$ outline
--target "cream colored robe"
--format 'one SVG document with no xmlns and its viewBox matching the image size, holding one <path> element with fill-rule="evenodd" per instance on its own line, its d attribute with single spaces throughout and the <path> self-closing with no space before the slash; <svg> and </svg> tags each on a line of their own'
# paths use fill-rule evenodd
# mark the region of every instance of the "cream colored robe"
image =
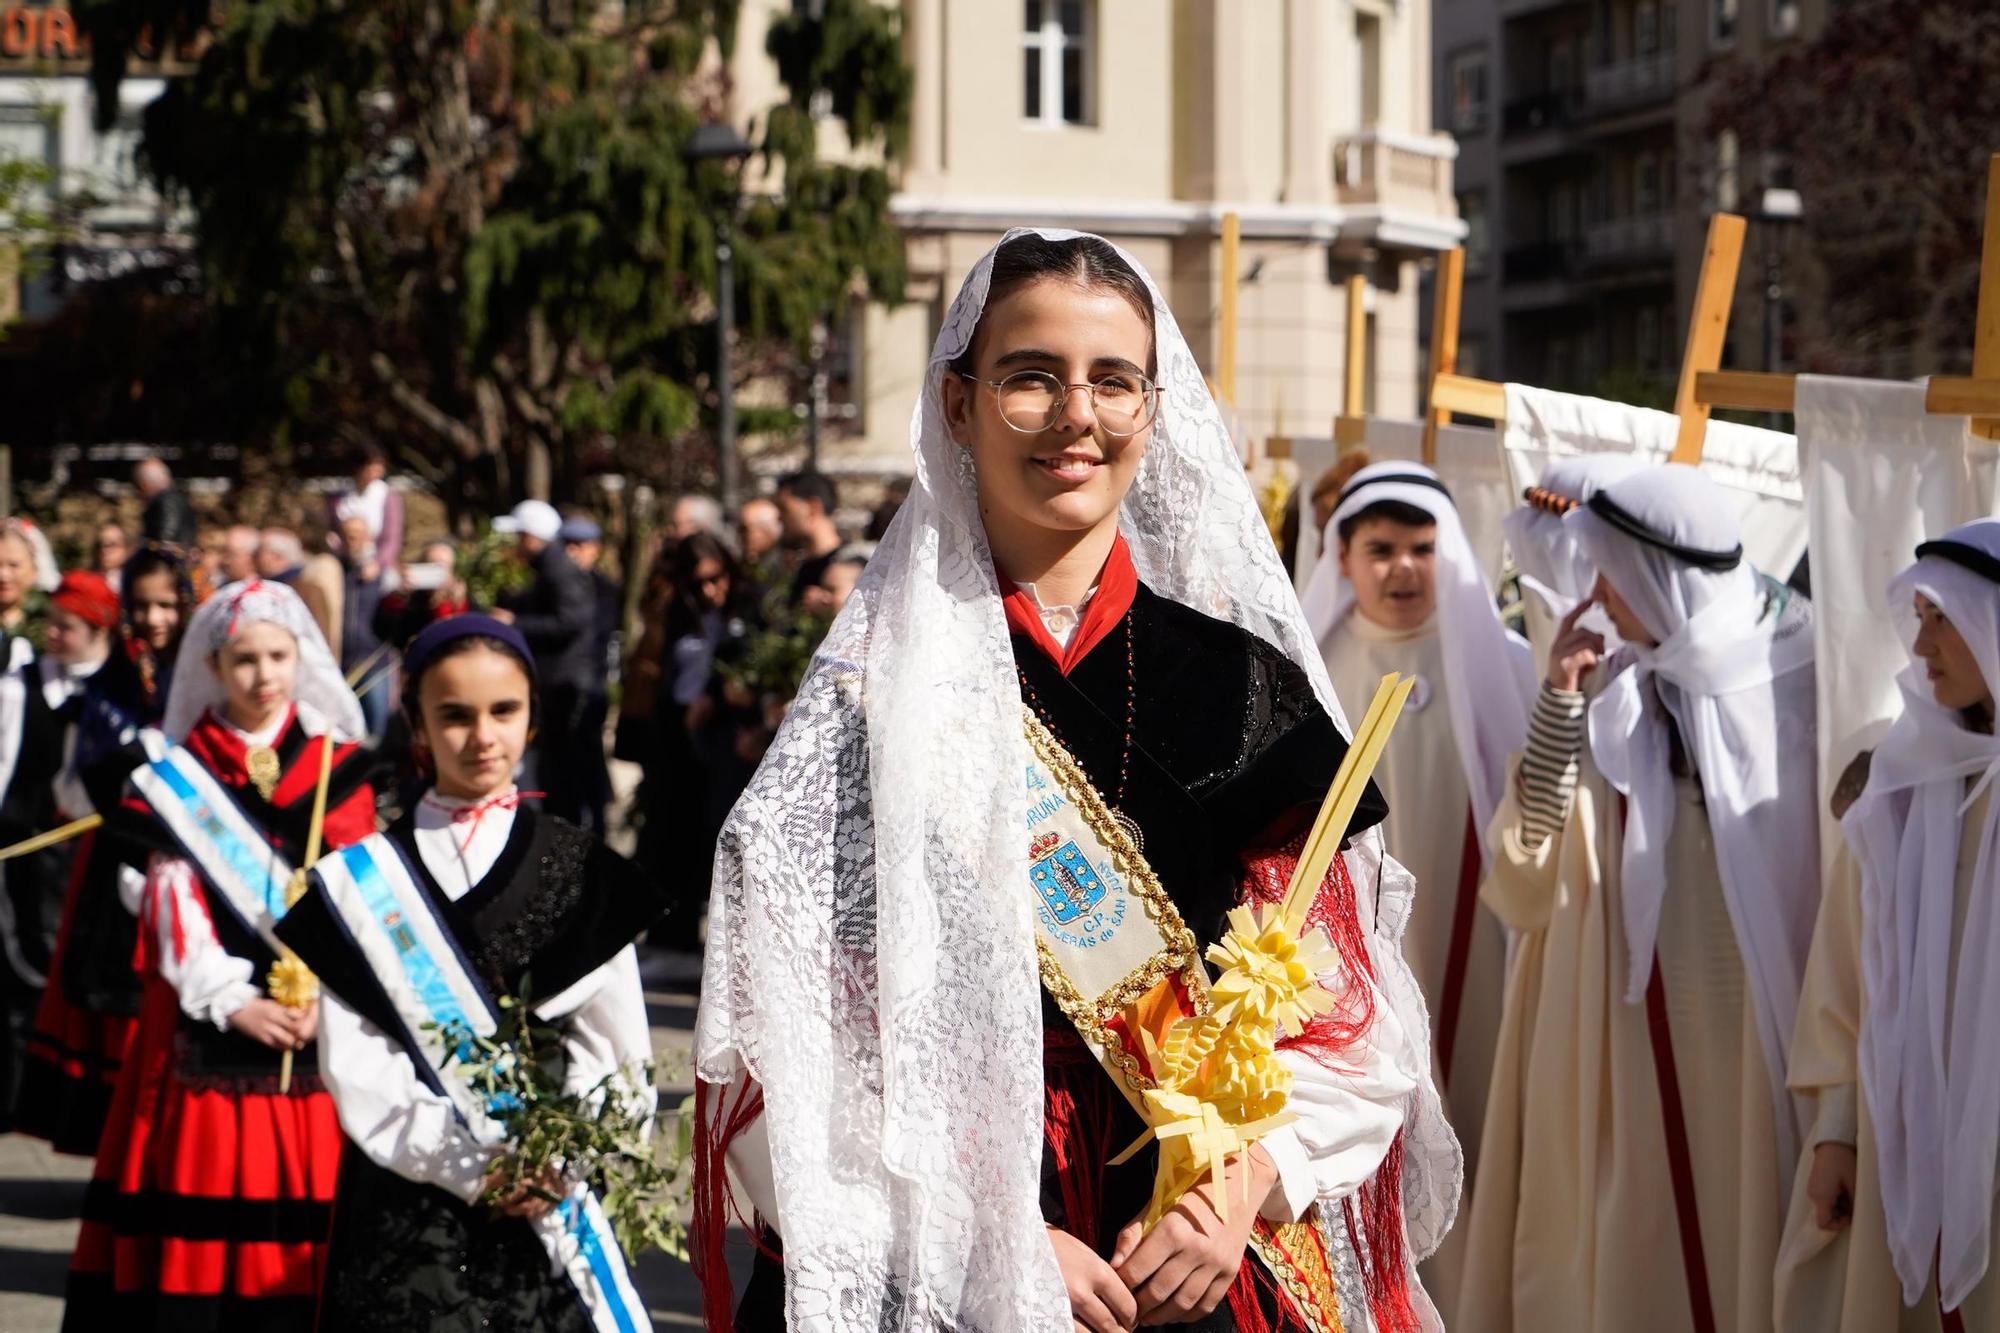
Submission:
<svg viewBox="0 0 2000 1333">
<path fill-rule="evenodd" d="M 1861 920 L 1859 868 L 1843 843 L 1837 872 L 1821 910 L 1807 964 L 1789 1066 L 1789 1084 L 1797 1091 L 1817 1095 L 1819 1109 L 1799 1168 L 1779 1258 L 1776 1299 L 1777 1327 L 1784 1333 L 1934 1333 L 1941 1328 L 1934 1275 L 1916 1307 L 1904 1307 L 1887 1240 L 1872 1120 L 1858 1081 L 1857 1042 L 1865 1004 L 1859 947 Z M 1807 1189 L 1814 1144 L 1843 1141 L 1857 1145 L 1857 1162 L 1852 1221 L 1845 1230 L 1821 1231 Z M 1946 996 L 1954 996 L 1978 847 L 1977 837 L 1961 837 L 1954 908 L 1955 926 Z M 1967 1333 L 2000 1333 L 2000 1277 L 1991 1266 L 1985 1278 L 1958 1311 Z M 1990 788 L 1962 819 L 1961 828 L 1983 828 Z M 1947 1024 L 1958 1021 L 1958 1015 L 1947 1011 Z M 2000 1236 L 2000 1210 L 1996 1210 L 1996 1236 Z"/>
<path fill-rule="evenodd" d="M 1383 674 L 1415 671 L 1422 679 L 1423 707 L 1406 707 L 1375 775 L 1390 808 L 1384 832 L 1388 852 L 1412 872 L 1418 887 L 1403 949 L 1424 992 L 1436 1040 L 1471 800 L 1456 746 L 1444 684 L 1444 662 L 1434 620 L 1411 634 L 1380 629 L 1355 611 L 1328 638 L 1325 655 L 1336 694 L 1350 718 L 1363 714 Z M 1477 905 L 1450 1070 L 1437 1072 L 1451 1121 L 1466 1152 L 1466 1198 L 1478 1196 L 1478 1150 L 1499 1025 L 1506 956 L 1506 935 L 1489 909 Z M 1421 1273 L 1440 1310 L 1449 1310 L 1462 1258 L 1463 1203 L 1460 1222 Z"/>
<path fill-rule="evenodd" d="M 1578 786 L 1564 826 L 1532 853 L 1521 844 L 1513 773 L 1491 829 L 1496 858 L 1482 895 L 1516 936 L 1482 1146 L 1480 1187 L 1460 1220 L 1467 1262 L 1450 1329 L 1457 1333 L 1685 1333 L 1693 1328 L 1646 1005 L 1625 1003 L 1629 967 L 1617 886 L 1622 827 L 1619 798 L 1595 770 L 1585 744 Z M 1724 1333 L 1769 1329 L 1771 1276 L 1781 1214 L 1770 1087 L 1698 784 L 1681 779 L 1657 946 L 1694 1172 L 1704 1256 L 1717 1328 Z"/>
</svg>

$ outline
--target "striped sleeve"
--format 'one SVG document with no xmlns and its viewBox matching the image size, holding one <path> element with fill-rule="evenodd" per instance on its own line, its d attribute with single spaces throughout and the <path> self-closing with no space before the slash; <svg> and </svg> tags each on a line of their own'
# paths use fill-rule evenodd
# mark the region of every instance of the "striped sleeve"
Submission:
<svg viewBox="0 0 2000 1333">
<path fill-rule="evenodd" d="M 1519 769 L 1518 787 L 1521 809 L 1520 833 L 1523 844 L 1530 851 L 1537 849 L 1565 822 L 1580 770 L 1580 755 L 1585 736 L 1586 697 L 1582 692 L 1562 690 L 1544 683 L 1531 716 L 1525 751 Z"/>
</svg>

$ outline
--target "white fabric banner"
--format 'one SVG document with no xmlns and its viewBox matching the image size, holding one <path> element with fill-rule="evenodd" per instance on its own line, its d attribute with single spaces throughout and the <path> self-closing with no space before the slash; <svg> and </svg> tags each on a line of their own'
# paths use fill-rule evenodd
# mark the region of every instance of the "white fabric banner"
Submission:
<svg viewBox="0 0 2000 1333">
<path fill-rule="evenodd" d="M 1501 453 L 1499 435 L 1495 428 L 1451 424 L 1439 430 L 1435 471 L 1448 488 L 1490 590 L 1498 587 L 1504 561 L 1503 519 L 1516 504 L 1522 487 L 1512 484 Z M 1374 461 L 1422 462 L 1422 421 L 1369 417 L 1364 445 Z"/>
<path fill-rule="evenodd" d="M 1318 564 L 1321 534 L 1313 519 L 1311 491 L 1315 483 L 1339 458 L 1339 444 L 1331 437 L 1294 437 L 1290 441 L 1297 478 L 1292 500 L 1297 512 L 1299 537 L 1292 571 L 1295 589 L 1302 593 Z"/>
<path fill-rule="evenodd" d="M 2000 446 L 1970 434 L 1967 418 L 1927 415 L 1924 384 L 1800 375 L 1797 382 L 1796 415 L 1812 542 L 1812 582 L 1820 660 L 1838 668 L 1820 672 L 1818 702 L 1821 790 L 1829 795 L 1854 755 L 1877 744 L 1903 707 L 1896 679 L 1910 659 L 1906 645 L 1890 628 L 1900 622 L 1887 600 L 1889 582 L 1914 560 L 1914 547 L 1964 522 L 2000 512 Z M 1823 865 L 1841 836 L 1829 809 L 1821 809 Z"/>
<path fill-rule="evenodd" d="M 1502 450 L 1509 472 L 1509 510 L 1525 488 L 1536 484 L 1546 464 L 1557 457 L 1624 451 L 1653 464 L 1666 462 L 1678 440 L 1679 420 L 1673 413 L 1507 383 L 1507 419 L 1502 435 Z M 1793 436 L 1752 426 L 1711 421 L 1705 440 L 1701 468 L 1736 499 L 1746 555 L 1755 567 L 1781 580 L 1789 577 L 1806 547 L 1807 527 L 1797 441 Z"/>
</svg>

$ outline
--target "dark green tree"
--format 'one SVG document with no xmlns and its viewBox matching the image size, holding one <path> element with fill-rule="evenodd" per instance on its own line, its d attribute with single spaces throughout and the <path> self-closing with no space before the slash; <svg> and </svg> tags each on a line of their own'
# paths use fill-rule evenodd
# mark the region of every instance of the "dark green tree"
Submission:
<svg viewBox="0 0 2000 1333">
<path fill-rule="evenodd" d="M 1799 326 L 1797 364 L 1821 372 L 1883 376 L 1966 372 L 1971 352 L 1989 155 L 2000 148 L 2000 7 L 1987 0 L 1846 0 L 1830 7 L 1823 28 L 1809 41 L 1786 43 L 1762 63 L 1723 67 L 1713 76 L 1708 133 L 1735 130 L 1748 163 L 1759 150 L 1783 155 L 1804 201 L 1803 250 L 1819 273 L 1821 298 Z"/>
<path fill-rule="evenodd" d="M 767 38 L 787 95 L 751 125 L 758 193 L 740 197 L 738 168 L 686 157 L 688 136 L 727 105 L 739 0 L 637 0 L 598 8 L 561 0 L 233 0 L 212 12 L 204 0 L 81 0 L 76 17 L 91 39 L 100 107 L 108 108 L 132 54 L 161 40 L 199 43 L 199 63 L 146 111 L 141 154 L 149 172 L 192 212 L 205 300 L 248 421 L 277 448 L 369 437 L 388 444 L 459 507 L 533 493 L 565 498 L 589 469 L 608 466 L 679 485 L 705 478 L 713 460 L 703 425 L 725 387 L 712 383 L 716 226 L 734 214 L 739 329 L 748 351 L 807 347 L 813 328 L 855 298 L 900 299 L 902 243 L 889 217 L 890 167 L 903 150 L 913 82 L 902 57 L 899 14 L 864 0 L 827 0 L 778 19 Z M 861 164 L 820 160 L 816 117 L 842 123 Z"/>
</svg>

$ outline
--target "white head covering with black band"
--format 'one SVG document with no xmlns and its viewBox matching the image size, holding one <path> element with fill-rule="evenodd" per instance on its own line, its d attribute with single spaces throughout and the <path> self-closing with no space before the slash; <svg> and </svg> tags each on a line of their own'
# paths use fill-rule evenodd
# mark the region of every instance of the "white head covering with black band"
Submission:
<svg viewBox="0 0 2000 1333">
<path fill-rule="evenodd" d="M 1341 523 L 1377 502 L 1398 501 L 1429 513 L 1436 523 L 1436 618 L 1445 671 L 1444 690 L 1462 767 L 1480 830 L 1486 830 L 1503 796 L 1507 763 L 1525 742 L 1534 671 L 1527 643 L 1501 623 L 1493 596 L 1447 489 L 1434 471 L 1419 464 L 1393 461 L 1365 466 L 1350 480 L 1327 526 L 1320 563 L 1306 589 L 1302 606 L 1324 655 L 1336 630 L 1357 605 L 1353 586 L 1342 571 L 1337 533 Z M 1366 700 L 1348 700 L 1350 707 L 1365 708 Z"/>
<path fill-rule="evenodd" d="M 1778 1158 L 1787 1180 L 1797 1158 L 1798 1120 L 1783 1079 L 1803 968 L 1820 898 L 1812 623 L 1809 602 L 1761 575 L 1744 560 L 1734 510 L 1719 486 L 1692 467 L 1670 465 L 1642 470 L 1606 486 L 1566 517 L 1583 553 L 1656 640 L 1652 647 L 1629 642 L 1610 663 L 1611 678 L 1589 709 L 1592 756 L 1607 780 L 1628 799 L 1620 882 L 1630 966 L 1627 1001 L 1640 1002 L 1650 979 L 1668 871 L 1666 856 L 1677 806 L 1670 757 L 1669 716 L 1698 774 L 1713 835 L 1719 876 L 1750 988 L 1777 1114 Z"/>
<path fill-rule="evenodd" d="M 1562 520 L 1565 513 L 1592 498 L 1600 488 L 1639 469 L 1644 464 L 1627 453 L 1604 453 L 1557 457 L 1545 466 L 1534 489 L 1523 495 L 1523 503 L 1502 520 L 1506 540 L 1516 566 L 1524 599 L 1541 607 L 1553 625 L 1590 595 L 1597 573 L 1573 532 Z M 1614 651 L 1620 642 L 1606 620 L 1600 629 L 1605 633 L 1607 652 Z"/>
<path fill-rule="evenodd" d="M 2000 1010 L 2000 899 L 2000 800 L 1990 799 L 1982 825 L 1969 828 L 1966 814 L 2000 772 L 2000 736 L 1970 729 L 1963 714 L 1938 703 L 1914 647 L 1918 626 L 1913 597 L 1920 593 L 1941 611 L 1972 652 L 1988 690 L 2000 697 L 2000 520 L 1987 517 L 1917 547 L 1917 561 L 1889 584 L 1889 600 L 1913 659 L 1897 679 L 1905 709 L 1873 755 L 1866 787 L 1841 822 L 1861 872 L 1862 965 L 1866 998 L 1858 1044 L 1860 1078 L 1875 1128 L 1889 1244 L 1907 1305 L 1917 1302 L 1931 1276 L 1934 1255 L 1943 1308 L 1955 1309 L 1988 1273 L 2000 1139 L 2000 1049 L 1992 1025 Z M 1961 841 L 1977 838 L 1973 887 L 1963 928 L 1955 993 L 1947 996 Z"/>
</svg>

